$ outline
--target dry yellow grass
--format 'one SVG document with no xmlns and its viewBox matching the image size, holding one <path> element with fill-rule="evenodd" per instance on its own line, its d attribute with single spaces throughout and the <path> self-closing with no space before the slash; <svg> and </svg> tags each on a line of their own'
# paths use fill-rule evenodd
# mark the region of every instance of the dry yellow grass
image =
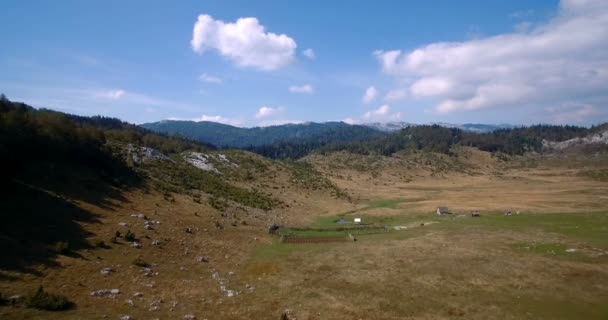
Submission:
<svg viewBox="0 0 608 320">
<path fill-rule="evenodd" d="M 3 296 L 32 293 L 40 284 L 50 291 L 68 296 L 78 306 L 73 310 L 54 313 L 22 308 L 0 307 L 0 319 L 115 319 L 124 314 L 137 319 L 180 319 L 191 313 L 199 319 L 279 319 L 286 308 L 299 319 L 559 319 L 600 319 L 608 314 L 608 256 L 591 256 L 595 249 L 608 251 L 606 244 L 549 230 L 513 228 L 508 225 L 486 225 L 470 218 L 447 218 L 432 225 L 379 235 L 361 237 L 358 242 L 315 245 L 282 245 L 266 233 L 269 224 L 308 225 L 320 217 L 355 211 L 368 217 L 385 217 L 400 225 L 414 225 L 425 219 L 438 219 L 432 213 L 437 205 L 446 205 L 458 213 L 476 209 L 483 211 L 481 219 L 491 211 L 520 210 L 526 214 L 608 212 L 608 184 L 578 175 L 579 170 L 599 168 L 597 164 L 573 167 L 571 162 L 546 164 L 538 159 L 533 167 L 526 165 L 528 159 L 514 159 L 504 162 L 475 150 L 463 149 L 457 161 L 446 156 L 405 155 L 389 158 L 337 154 L 311 157 L 307 159 L 353 197 L 354 203 L 332 197 L 324 190 L 311 191 L 291 184 L 287 173 L 277 169 L 272 179 L 257 175 L 254 181 L 241 185 L 254 186 L 271 193 L 288 204 L 288 208 L 270 211 L 231 211 L 224 215 L 206 205 L 193 202 L 191 197 L 177 194 L 174 202 L 165 200 L 162 194 L 137 190 L 123 194 L 126 200 L 104 208 L 83 201 L 77 205 L 100 217 L 100 222 L 82 226 L 95 235 L 90 240 L 100 239 L 108 242 L 117 230 L 131 229 L 142 242 L 142 249 L 131 248 L 123 239 L 109 248 L 77 252 L 83 257 L 58 256 L 58 267 L 36 266 L 39 275 L 2 271 L 0 290 Z M 523 251 L 517 246 L 536 243 L 572 247 L 580 250 L 572 256 Z M 92 290 L 118 288 L 122 291 L 116 298 L 89 296 Z M 161 223 L 152 230 L 144 230 L 143 220 L 129 216 L 140 212 Z M 146 276 L 143 268 L 131 264 L 139 256 L 159 275 Z M 402 199 L 391 206 L 369 206 L 369 200 Z M 100 269 L 111 266 L 116 272 L 104 277 Z M 226 290 L 235 290 L 238 295 L 228 298 Z M 162 246 L 152 246 L 152 240 L 161 240 Z M 155 301 L 160 301 L 158 310 L 152 310 Z M 198 260 L 202 255 L 210 261 L 202 263 Z M 143 292 L 143 297 L 133 297 L 134 292 Z M 129 227 L 120 227 L 118 222 L 127 222 Z M 184 232 L 193 227 L 193 233 Z"/>
</svg>

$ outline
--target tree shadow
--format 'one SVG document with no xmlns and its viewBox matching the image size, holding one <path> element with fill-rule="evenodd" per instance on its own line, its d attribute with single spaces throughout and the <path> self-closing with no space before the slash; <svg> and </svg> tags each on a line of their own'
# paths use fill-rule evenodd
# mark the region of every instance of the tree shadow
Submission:
<svg viewBox="0 0 608 320">
<path fill-rule="evenodd" d="M 53 163 L 41 163 L 34 166 L 30 166 L 18 179 L 27 184 L 32 181 L 31 185 L 45 190 L 49 190 L 66 198 L 86 202 L 97 206 L 107 210 L 114 210 L 116 206 L 114 202 L 128 203 L 128 199 L 124 197 L 123 192 L 136 187 L 143 187 L 142 179 L 136 173 L 126 166 L 121 166 L 110 172 L 102 170 L 98 170 L 84 166 L 78 166 Z"/>
<path fill-rule="evenodd" d="M 56 248 L 61 241 L 69 247 L 66 253 L 76 257 L 83 257 L 74 251 L 93 247 L 85 240 L 93 234 L 83 229 L 80 223 L 100 223 L 97 216 L 76 206 L 69 201 L 62 197 L 36 187 L 16 182 L 11 182 L 0 187 L 2 196 L 0 200 L 0 218 L 2 222 L 0 226 L 0 269 L 23 272 L 41 276 L 35 267 L 41 264 L 53 267 L 58 266 L 55 260 L 60 251 Z"/>
</svg>

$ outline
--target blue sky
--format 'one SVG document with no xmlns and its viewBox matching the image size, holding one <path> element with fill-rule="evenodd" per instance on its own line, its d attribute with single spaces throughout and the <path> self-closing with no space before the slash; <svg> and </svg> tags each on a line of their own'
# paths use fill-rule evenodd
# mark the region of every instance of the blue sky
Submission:
<svg viewBox="0 0 608 320">
<path fill-rule="evenodd" d="M 351 123 L 401 121 L 418 123 L 437 122 L 511 123 L 515 124 L 556 123 L 592 124 L 608 120 L 608 2 L 600 0 L 526 1 L 113 1 L 10 1 L 2 1 L 0 13 L 2 48 L 0 52 L 0 90 L 13 100 L 82 115 L 106 115 L 137 123 L 171 119 L 211 120 L 242 126 L 269 125 L 289 122 L 343 120 Z"/>
</svg>

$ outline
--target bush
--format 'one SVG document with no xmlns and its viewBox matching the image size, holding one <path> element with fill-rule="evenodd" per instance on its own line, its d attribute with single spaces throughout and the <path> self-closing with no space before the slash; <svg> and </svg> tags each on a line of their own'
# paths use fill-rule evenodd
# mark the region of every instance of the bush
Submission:
<svg viewBox="0 0 608 320">
<path fill-rule="evenodd" d="M 35 294 L 28 299 L 27 306 L 29 308 L 33 308 L 42 310 L 53 311 L 57 311 L 66 310 L 72 307 L 73 303 L 68 300 L 67 297 L 60 295 L 52 294 L 44 291 L 42 286 L 40 286 Z"/>
<path fill-rule="evenodd" d="M 69 242 L 65 241 L 58 241 L 60 242 L 56 242 L 53 246 L 53 251 L 58 254 L 67 254 L 71 251 L 70 250 Z"/>
<path fill-rule="evenodd" d="M 111 248 L 104 242 L 106 241 L 100 240 L 96 240 L 94 243 L 95 247 L 105 249 Z"/>
<path fill-rule="evenodd" d="M 148 267 L 150 266 L 149 263 L 148 263 L 139 257 L 132 261 L 132 264 L 139 267 Z"/>
<path fill-rule="evenodd" d="M 132 242 L 137 240 L 135 234 L 129 230 L 128 229 L 124 237 L 125 239 L 126 240 Z"/>
</svg>

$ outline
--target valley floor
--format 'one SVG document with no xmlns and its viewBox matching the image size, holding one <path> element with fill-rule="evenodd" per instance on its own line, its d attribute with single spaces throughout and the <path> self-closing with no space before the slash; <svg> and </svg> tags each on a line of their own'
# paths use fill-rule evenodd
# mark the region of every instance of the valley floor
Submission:
<svg viewBox="0 0 608 320">
<path fill-rule="evenodd" d="M 238 224 L 222 218 L 214 209 L 194 203 L 190 197 L 176 194 L 171 197 L 151 191 L 131 190 L 103 204 L 77 201 L 74 205 L 94 214 L 95 221 L 79 222 L 92 242 L 103 239 L 109 247 L 80 249 L 72 256 L 58 255 L 52 263 L 42 262 L 27 269 L 4 269 L 0 271 L 0 292 L 3 297 L 31 294 L 41 285 L 48 291 L 65 295 L 77 305 L 72 311 L 50 312 L 7 306 L 0 307 L 0 319 L 119 319 L 127 314 L 132 319 L 186 319 L 190 314 L 198 319 L 283 319 L 368 319 L 607 319 L 608 313 L 608 183 L 587 176 L 587 170 L 606 170 L 595 165 L 524 165 L 516 160 L 501 164 L 485 155 L 472 154 L 468 161 L 475 164 L 460 171 L 457 167 L 438 171 L 409 159 L 393 159 L 372 168 L 355 169 L 348 158 L 337 161 L 329 156 L 306 159 L 352 196 L 353 202 L 330 198 L 322 191 L 299 192 L 279 190 L 274 194 L 292 205 L 262 217 L 257 214 L 243 215 Z M 356 236 L 357 241 L 316 244 L 286 244 L 267 232 L 269 225 L 275 222 L 289 226 L 335 228 L 339 219 L 350 222 L 357 216 L 364 222 L 388 226 L 388 232 Z M 123 236 L 128 229 L 134 232 L 142 248 L 134 248 L 121 237 L 114 244 L 109 241 L 118 229 Z M 118 288 L 121 293 L 100 297 L 90 295 L 94 290 Z M 149 221 L 159 221 L 149 231 L 134 213 L 145 213 Z M 441 216 L 435 214 L 436 206 L 448 206 L 452 214 Z M 149 265 L 145 267 L 132 264 L 138 258 Z M 471 210 L 480 210 L 481 217 L 470 217 Z M 357 159 L 368 164 L 378 159 Z M 100 272 L 105 268 L 112 268 L 107 276 Z M 520 214 L 504 215 L 505 210 Z"/>
</svg>

